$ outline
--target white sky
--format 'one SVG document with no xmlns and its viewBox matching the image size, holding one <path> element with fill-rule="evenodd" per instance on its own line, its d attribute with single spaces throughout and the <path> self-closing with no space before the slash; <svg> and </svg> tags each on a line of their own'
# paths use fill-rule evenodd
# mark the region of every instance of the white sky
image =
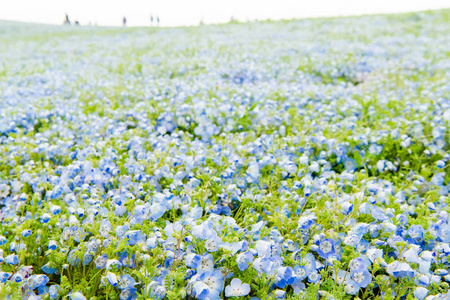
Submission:
<svg viewBox="0 0 450 300">
<path fill-rule="evenodd" d="M 82 25 L 90 23 L 106 26 L 120 26 L 124 15 L 127 19 L 128 26 L 150 26 L 150 15 L 160 16 L 160 26 L 198 25 L 201 19 L 206 23 L 219 23 L 228 22 L 231 16 L 240 21 L 268 19 L 283 19 L 328 16 L 356 15 L 365 14 L 405 12 L 431 9 L 450 8 L 450 0 L 310 0 L 190 0 L 53 0 L 0 0 L 0 19 L 40 23 L 61 24 L 67 11 L 72 22 L 78 20 Z"/>
</svg>

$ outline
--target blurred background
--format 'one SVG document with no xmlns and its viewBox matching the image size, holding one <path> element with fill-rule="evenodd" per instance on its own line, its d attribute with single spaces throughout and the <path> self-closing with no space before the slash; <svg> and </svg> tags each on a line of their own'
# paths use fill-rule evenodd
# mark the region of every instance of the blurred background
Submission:
<svg viewBox="0 0 450 300">
<path fill-rule="evenodd" d="M 200 24 L 225 23 L 231 20 L 242 21 L 264 20 L 269 19 L 275 20 L 297 18 L 388 13 L 407 12 L 445 8 L 450 8 L 450 0 L 378 0 L 374 1 L 360 0 L 279 0 L 275 1 L 263 0 L 182 0 L 129 0 L 125 1 L 113 0 L 0 0 L 0 20 L 8 20 L 37 23 L 56 24 L 62 24 L 66 14 L 73 25 L 77 20 L 80 25 L 121 26 L 126 16 L 126 26 L 158 26 L 158 18 L 160 26 L 191 26 Z"/>
</svg>

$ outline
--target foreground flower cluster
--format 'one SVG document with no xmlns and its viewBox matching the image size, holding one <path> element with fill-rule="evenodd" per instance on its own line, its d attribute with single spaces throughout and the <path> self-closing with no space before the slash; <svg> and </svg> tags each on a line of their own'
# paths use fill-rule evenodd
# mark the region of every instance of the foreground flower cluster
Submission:
<svg viewBox="0 0 450 300">
<path fill-rule="evenodd" d="M 236 297 L 243 299 L 449 299 L 450 218 L 449 214 L 450 168 L 450 37 L 449 10 L 406 15 L 222 25 L 195 28 L 149 29 L 66 28 L 3 23 L 0 33 L 0 249 L 0 299 L 224 299 Z"/>
</svg>

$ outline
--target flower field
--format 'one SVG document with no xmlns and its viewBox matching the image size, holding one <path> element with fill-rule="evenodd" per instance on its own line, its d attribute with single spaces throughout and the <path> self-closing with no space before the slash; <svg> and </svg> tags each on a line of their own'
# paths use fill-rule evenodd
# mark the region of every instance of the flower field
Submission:
<svg viewBox="0 0 450 300">
<path fill-rule="evenodd" d="M 450 13 L 450 9 L 412 14 L 247 23 L 178 28 L 115 28 L 36 25 L 0 21 L 0 299 L 306 299 L 450 299 Z"/>
</svg>

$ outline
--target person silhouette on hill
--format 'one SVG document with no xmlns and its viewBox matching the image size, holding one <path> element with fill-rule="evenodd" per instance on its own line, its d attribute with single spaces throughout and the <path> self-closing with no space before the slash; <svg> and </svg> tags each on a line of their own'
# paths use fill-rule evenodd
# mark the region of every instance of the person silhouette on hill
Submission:
<svg viewBox="0 0 450 300">
<path fill-rule="evenodd" d="M 65 15 L 65 21 L 64 19 L 63 25 L 71 25 L 71 23 L 69 19 L 68 14 Z"/>
<path fill-rule="evenodd" d="M 150 16 L 151 25 L 153 25 L 153 21 L 154 21 L 153 15 Z"/>
<path fill-rule="evenodd" d="M 125 27 L 126 26 L 126 22 L 127 22 L 126 18 L 124 15 L 122 22 L 123 20 L 123 26 Z"/>
</svg>

